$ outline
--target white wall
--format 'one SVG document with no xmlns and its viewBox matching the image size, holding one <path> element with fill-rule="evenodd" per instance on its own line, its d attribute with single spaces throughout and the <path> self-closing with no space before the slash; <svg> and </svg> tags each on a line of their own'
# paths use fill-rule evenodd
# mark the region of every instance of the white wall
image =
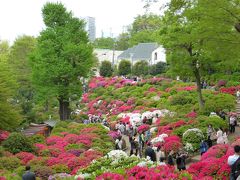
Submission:
<svg viewBox="0 0 240 180">
<path fill-rule="evenodd" d="M 160 47 L 153 51 L 152 54 L 151 63 L 152 65 L 157 63 L 160 62 L 166 62 L 166 56 L 165 49 L 164 48 L 160 46 Z M 155 53 L 157 53 L 157 59 L 155 59 Z"/>
<path fill-rule="evenodd" d="M 111 62 L 112 64 L 113 56 L 113 50 L 107 49 L 94 49 L 94 53 L 95 53 L 99 61 L 99 64 L 101 64 L 101 62 L 106 60 Z M 114 54 L 114 64 L 117 64 L 117 57 L 124 51 L 116 51 L 115 49 Z"/>
</svg>

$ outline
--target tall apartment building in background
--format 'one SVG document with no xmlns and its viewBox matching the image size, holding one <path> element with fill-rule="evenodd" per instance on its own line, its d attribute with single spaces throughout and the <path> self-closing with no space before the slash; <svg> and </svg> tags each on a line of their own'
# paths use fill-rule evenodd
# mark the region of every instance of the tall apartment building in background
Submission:
<svg viewBox="0 0 240 180">
<path fill-rule="evenodd" d="M 85 27 L 88 34 L 89 39 L 92 43 L 96 38 L 96 33 L 95 18 L 93 17 L 86 17 L 82 18 L 84 19 L 86 23 L 86 27 Z"/>
</svg>

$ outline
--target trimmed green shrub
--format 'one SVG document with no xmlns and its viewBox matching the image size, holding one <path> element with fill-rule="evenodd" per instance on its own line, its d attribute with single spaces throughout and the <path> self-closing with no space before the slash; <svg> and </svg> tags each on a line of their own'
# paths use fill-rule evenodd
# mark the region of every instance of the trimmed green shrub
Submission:
<svg viewBox="0 0 240 180">
<path fill-rule="evenodd" d="M 36 176 L 37 177 L 41 178 L 43 180 L 48 180 L 48 177 L 53 174 L 53 171 L 50 167 L 46 166 L 33 166 L 32 169 L 34 172 Z"/>
<path fill-rule="evenodd" d="M 35 135 L 29 137 L 29 139 L 33 144 L 40 143 L 44 144 L 45 142 L 45 137 L 44 136 L 39 134 L 35 134 Z"/>
<path fill-rule="evenodd" d="M 31 141 L 29 141 L 29 139 L 21 133 L 19 133 L 13 132 L 15 133 L 11 133 L 9 137 L 4 141 L 3 140 L 2 146 L 8 151 L 15 154 L 22 151 L 27 152 L 34 152 L 34 147 Z"/>
<path fill-rule="evenodd" d="M 182 137 L 184 138 L 182 139 L 184 143 L 184 144 L 188 143 L 192 144 L 194 150 L 195 150 L 199 149 L 201 140 L 205 139 L 204 138 L 204 135 L 202 131 L 201 130 L 197 128 L 192 128 L 194 129 L 189 129 L 185 132 L 184 132 Z"/>
<path fill-rule="evenodd" d="M 59 173 L 65 172 L 66 173 L 70 173 L 70 168 L 69 170 L 68 166 L 61 164 L 57 164 L 53 166 L 51 166 L 51 167 L 53 171 L 54 174 Z"/>
<path fill-rule="evenodd" d="M 11 171 L 12 171 L 16 168 L 20 166 L 21 166 L 21 161 L 16 157 L 1 157 L 0 160 L 0 169 L 5 169 Z"/>
</svg>

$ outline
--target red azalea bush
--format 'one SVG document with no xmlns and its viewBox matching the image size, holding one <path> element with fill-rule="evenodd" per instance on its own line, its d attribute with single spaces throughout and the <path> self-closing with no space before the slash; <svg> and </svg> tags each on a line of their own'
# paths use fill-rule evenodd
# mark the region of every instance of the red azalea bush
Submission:
<svg viewBox="0 0 240 180">
<path fill-rule="evenodd" d="M 164 151 L 168 153 L 172 150 L 176 152 L 182 147 L 182 143 L 176 140 L 172 140 L 172 141 L 165 142 L 163 146 Z"/>
<path fill-rule="evenodd" d="M 191 118 L 195 119 L 197 117 L 197 113 L 193 111 L 191 112 L 187 114 L 186 113 L 186 118 Z"/>
<path fill-rule="evenodd" d="M 0 130 L 0 143 L 8 138 L 9 134 L 9 132 L 2 130 Z"/>
<path fill-rule="evenodd" d="M 19 159 L 20 159 L 22 164 L 25 165 L 31 160 L 34 159 L 35 156 L 31 153 L 27 152 L 20 152 L 14 155 Z"/>
<path fill-rule="evenodd" d="M 240 84 L 239 86 L 235 86 L 224 88 L 220 88 L 220 92 L 229 94 L 234 95 L 235 95 L 236 91 L 240 89 Z"/>
<path fill-rule="evenodd" d="M 166 166 L 158 166 L 153 168 L 143 167 L 136 166 L 128 170 L 127 171 L 127 179 L 132 180 L 149 179 L 153 180 L 164 179 L 177 179 L 178 175 L 179 174 L 175 173 L 175 169 L 174 167 Z"/>
<path fill-rule="evenodd" d="M 104 173 L 101 175 L 96 177 L 96 180 L 124 180 L 124 177 L 121 175 L 113 173 L 107 172 L 105 173 Z"/>
<path fill-rule="evenodd" d="M 214 157 L 215 158 L 220 158 L 225 155 L 229 147 L 229 145 L 224 144 L 221 144 L 213 146 L 209 149 L 208 150 L 208 151 L 202 155 L 201 160 L 206 160 L 206 159 Z"/>
<path fill-rule="evenodd" d="M 150 129 L 150 126 L 147 124 L 144 124 L 140 125 L 137 129 L 138 133 L 142 133 Z"/>
</svg>

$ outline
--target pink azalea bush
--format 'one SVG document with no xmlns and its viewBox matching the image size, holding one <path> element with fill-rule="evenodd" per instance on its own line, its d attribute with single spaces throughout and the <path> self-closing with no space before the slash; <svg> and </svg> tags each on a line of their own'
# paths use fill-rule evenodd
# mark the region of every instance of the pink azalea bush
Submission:
<svg viewBox="0 0 240 180">
<path fill-rule="evenodd" d="M 96 177 L 96 180 L 124 180 L 124 177 L 122 175 L 113 173 L 110 173 L 106 172 L 108 173 L 104 173 L 101 175 Z"/>
<path fill-rule="evenodd" d="M 142 133 L 148 130 L 149 130 L 150 126 L 147 124 L 144 124 L 140 125 L 137 129 L 138 133 Z"/>
<path fill-rule="evenodd" d="M 8 137 L 10 133 L 6 131 L 2 130 L 0 130 L 0 143 L 8 138 Z"/>
</svg>

